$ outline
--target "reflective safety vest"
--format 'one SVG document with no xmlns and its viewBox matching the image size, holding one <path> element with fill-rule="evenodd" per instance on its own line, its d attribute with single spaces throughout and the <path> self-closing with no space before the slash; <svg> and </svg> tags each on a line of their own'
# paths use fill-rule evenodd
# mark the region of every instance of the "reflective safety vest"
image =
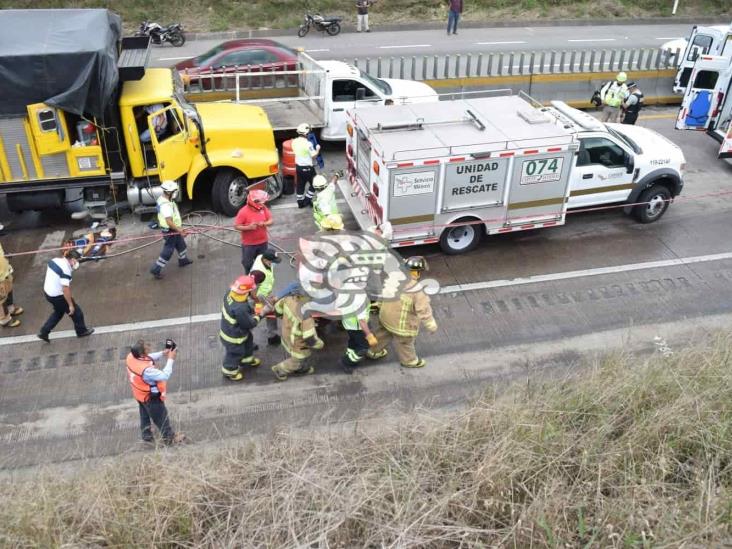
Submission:
<svg viewBox="0 0 732 549">
<path fill-rule="evenodd" d="M 312 153 L 314 150 L 311 143 L 307 138 L 301 136 L 292 140 L 292 150 L 295 156 L 296 165 L 303 166 L 313 166 L 313 160 Z"/>
<path fill-rule="evenodd" d="M 382 326 L 388 331 L 396 335 L 407 337 L 413 337 L 417 336 L 421 324 L 428 328 L 436 327 L 430 303 L 430 297 L 423 291 L 405 292 L 400 295 L 398 300 L 386 300 L 381 305 L 379 319 Z"/>
<path fill-rule="evenodd" d="M 177 227 L 182 227 L 182 222 L 179 210 L 177 204 L 173 201 L 168 200 L 163 194 L 157 200 L 158 224 L 163 231 L 167 231 L 168 229 L 166 218 L 161 212 L 161 206 L 166 203 L 170 203 L 172 205 L 173 213 L 172 217 L 174 222 Z"/>
<path fill-rule="evenodd" d="M 301 297 L 291 295 L 278 300 L 275 306 L 275 313 L 282 316 L 281 337 L 281 343 L 284 349 L 294 358 L 302 360 L 310 356 L 311 350 L 304 341 L 312 337 L 317 337 L 314 320 L 312 317 L 307 318 L 303 318 L 301 309 L 302 305 L 305 301 Z"/>
<path fill-rule="evenodd" d="M 343 328 L 347 330 L 361 330 L 361 327 L 359 321 L 364 321 L 368 322 L 370 314 L 369 308 L 367 305 L 363 310 L 356 314 L 342 317 L 342 322 Z"/>
<path fill-rule="evenodd" d="M 634 115 L 637 116 L 644 105 L 644 96 L 642 92 L 638 91 L 631 94 L 637 97 L 637 102 L 631 105 L 626 108 L 626 114 Z"/>
<path fill-rule="evenodd" d="M 227 293 L 223 302 L 219 336 L 222 341 L 226 343 L 237 345 L 243 344 L 249 337 L 251 329 L 257 325 L 258 321 L 254 316 L 251 307 L 247 301 L 237 302 Z"/>
<path fill-rule="evenodd" d="M 130 352 L 126 358 L 126 364 L 128 372 L 128 377 L 132 390 L 133 398 L 139 402 L 147 402 L 153 393 L 152 387 L 156 387 L 161 399 L 165 400 L 167 386 L 167 382 L 163 381 L 158 381 L 151 385 L 144 381 L 143 376 L 146 369 L 155 367 L 153 360 L 150 358 L 136 358 Z"/>
<path fill-rule="evenodd" d="M 324 189 L 318 192 L 313 203 L 313 215 L 315 223 L 318 228 L 322 230 L 321 223 L 326 216 L 333 214 L 339 214 L 339 211 L 336 199 L 335 186 L 331 183 Z"/>
<path fill-rule="evenodd" d="M 609 81 L 600 89 L 600 98 L 603 104 L 612 107 L 619 108 L 622 103 L 628 95 L 628 89 L 625 83 L 618 85 L 616 81 Z"/>
<path fill-rule="evenodd" d="M 275 282 L 274 271 L 271 267 L 268 269 L 264 264 L 262 256 L 260 255 L 256 257 L 256 258 L 250 271 L 250 274 L 255 271 L 261 272 L 265 275 L 265 279 L 257 285 L 257 296 L 264 298 L 270 296 L 273 290 Z"/>
</svg>

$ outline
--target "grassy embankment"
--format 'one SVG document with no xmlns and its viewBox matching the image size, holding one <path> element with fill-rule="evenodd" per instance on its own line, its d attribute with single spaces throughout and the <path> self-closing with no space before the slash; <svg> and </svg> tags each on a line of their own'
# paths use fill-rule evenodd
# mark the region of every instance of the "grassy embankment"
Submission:
<svg viewBox="0 0 732 549">
<path fill-rule="evenodd" d="M 0 485 L 0 546 L 77 546 L 340 547 L 580 547 L 721 546 L 731 541 L 732 506 L 732 337 L 723 335 L 702 347 L 644 360 L 628 355 L 612 355 L 581 370 L 576 379 L 516 386 L 501 395 L 488 394 L 466 412 L 447 418 L 416 417 L 389 431 L 373 435 L 280 434 L 265 441 L 206 451 L 198 448 L 124 458 L 105 466 L 91 466 L 77 477 L 45 475 Z"/>
<path fill-rule="evenodd" d="M 141 19 L 151 19 L 166 23 L 173 21 L 182 21 L 188 31 L 216 31 L 255 28 L 287 28 L 296 26 L 307 9 L 316 9 L 323 13 L 345 15 L 349 23 L 355 23 L 354 0 L 160 0 L 153 1 L 147 0 L 0 0 L 0 8 L 85 7 L 107 7 L 116 11 L 121 15 L 128 30 L 134 29 Z M 478 21 L 499 21 L 509 19 L 566 19 L 670 16 L 673 0 L 465 0 L 464 19 Z M 379 0 L 369 13 L 372 24 L 444 20 L 446 16 L 444 0 Z M 732 3 L 727 0 L 681 0 L 677 15 L 683 16 L 732 16 Z"/>
</svg>

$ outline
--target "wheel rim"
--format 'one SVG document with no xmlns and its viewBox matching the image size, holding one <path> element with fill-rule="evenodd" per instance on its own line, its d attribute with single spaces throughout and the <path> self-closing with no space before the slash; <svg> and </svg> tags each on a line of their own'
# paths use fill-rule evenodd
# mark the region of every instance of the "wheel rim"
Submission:
<svg viewBox="0 0 732 549">
<path fill-rule="evenodd" d="M 462 226 L 450 228 L 447 237 L 450 247 L 455 250 L 463 250 L 469 247 L 475 238 L 475 227 L 468 225 Z"/>
<path fill-rule="evenodd" d="M 228 188 L 228 200 L 231 205 L 235 207 L 239 207 L 243 205 L 246 195 L 246 180 L 241 177 L 237 177 L 230 182 Z"/>
<path fill-rule="evenodd" d="M 647 214 L 649 218 L 654 218 L 659 216 L 663 211 L 666 205 L 665 195 L 661 194 L 657 194 L 652 197 L 649 201 L 647 208 Z"/>
</svg>

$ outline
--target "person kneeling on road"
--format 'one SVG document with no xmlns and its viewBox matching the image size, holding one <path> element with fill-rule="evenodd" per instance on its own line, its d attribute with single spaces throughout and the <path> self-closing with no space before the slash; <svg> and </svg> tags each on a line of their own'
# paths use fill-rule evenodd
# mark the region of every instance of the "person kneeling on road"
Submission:
<svg viewBox="0 0 732 549">
<path fill-rule="evenodd" d="M 316 369 L 312 366 L 307 367 L 305 361 L 311 354 L 312 349 L 319 350 L 324 347 L 324 343 L 317 335 L 313 317 L 303 317 L 302 306 L 306 303 L 307 299 L 301 286 L 295 283 L 290 286 L 285 294 L 276 302 L 275 309 L 276 314 L 282 317 L 282 345 L 290 357 L 275 365 L 271 369 L 278 381 L 286 381 L 289 375 L 296 374 L 312 374 Z"/>
<path fill-rule="evenodd" d="M 379 314 L 380 325 L 374 335 L 378 341 L 377 345 L 367 353 L 368 358 L 375 360 L 385 357 L 388 353 L 386 347 L 393 339 L 398 357 L 402 366 L 406 368 L 420 368 L 426 365 L 426 361 L 418 357 L 415 348 L 415 341 L 419 331 L 420 324 L 424 324 L 425 328 L 432 333 L 437 332 L 437 324 L 433 316 L 429 296 L 422 290 L 414 292 L 403 292 L 397 300 L 390 300 L 382 302 Z M 422 272 L 428 269 L 427 262 L 423 256 L 414 256 L 407 259 L 405 263 L 410 273 L 411 280 L 405 290 L 412 288 L 418 283 Z"/>
<path fill-rule="evenodd" d="M 261 361 L 253 356 L 254 346 L 251 330 L 257 326 L 261 319 L 260 315 L 255 315 L 247 299 L 256 287 L 255 277 L 251 275 L 244 275 L 237 278 L 230 288 L 223 300 L 222 312 L 219 336 L 225 350 L 225 354 L 222 368 L 222 374 L 231 381 L 240 381 L 245 377 L 241 367 L 248 366 L 255 368 L 260 365 Z M 261 316 L 267 314 L 272 310 L 266 306 L 262 311 Z"/>
<path fill-rule="evenodd" d="M 158 224 L 162 232 L 164 243 L 160 256 L 149 272 L 157 279 L 163 279 L 162 271 L 172 256 L 175 249 L 178 254 L 178 267 L 184 267 L 193 263 L 187 256 L 187 249 L 185 238 L 186 233 L 182 227 L 182 222 L 179 210 L 175 201 L 179 192 L 178 185 L 175 181 L 168 180 L 163 182 L 161 186 L 163 193 L 157 200 Z"/>
<path fill-rule="evenodd" d="M 126 358 L 126 365 L 133 398 L 138 402 L 142 440 L 149 443 L 154 442 L 151 421 L 155 424 L 163 440 L 166 445 L 179 443 L 185 441 L 185 436 L 180 433 L 175 433 L 171 425 L 165 403 L 167 383 L 172 374 L 173 366 L 177 353 L 175 343 L 171 340 L 166 341 L 166 350 L 158 352 L 151 352 L 151 346 L 143 340 L 139 340 L 131 348 Z M 156 362 L 160 361 L 163 357 L 167 358 L 166 365 L 162 370 L 156 367 Z"/>
</svg>

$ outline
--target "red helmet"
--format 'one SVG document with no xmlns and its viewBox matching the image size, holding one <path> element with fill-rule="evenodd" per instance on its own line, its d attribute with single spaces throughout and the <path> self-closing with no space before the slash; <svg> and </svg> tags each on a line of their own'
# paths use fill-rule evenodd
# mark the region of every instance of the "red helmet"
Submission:
<svg viewBox="0 0 732 549">
<path fill-rule="evenodd" d="M 256 209 L 262 209 L 265 203 L 269 200 L 269 196 L 267 192 L 263 190 L 255 189 L 249 192 L 247 198 L 247 204 L 252 207 Z"/>
<path fill-rule="evenodd" d="M 242 275 L 237 278 L 234 282 L 230 288 L 231 292 L 240 295 L 247 295 L 256 288 L 256 283 L 254 277 L 250 275 Z"/>
</svg>

